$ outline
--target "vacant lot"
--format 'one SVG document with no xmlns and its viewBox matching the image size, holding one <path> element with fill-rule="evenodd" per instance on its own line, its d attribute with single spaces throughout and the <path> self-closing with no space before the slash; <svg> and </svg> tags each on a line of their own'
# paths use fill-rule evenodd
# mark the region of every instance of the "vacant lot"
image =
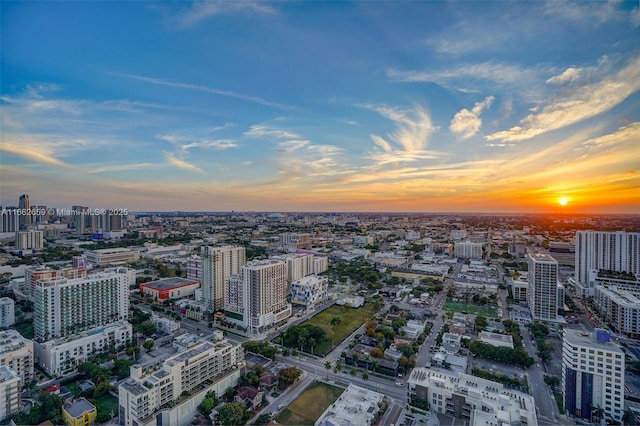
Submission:
<svg viewBox="0 0 640 426">
<path fill-rule="evenodd" d="M 468 313 L 467 314 L 479 315 L 491 318 L 497 318 L 497 312 L 495 308 L 468 304 L 464 304 L 455 302 L 449 302 L 449 301 L 443 304 L 443 309 L 448 311 Z"/>
<path fill-rule="evenodd" d="M 344 391 L 345 389 L 319 382 L 314 382 L 275 418 L 279 424 L 286 425 L 313 425 L 320 416 Z"/>
<path fill-rule="evenodd" d="M 376 310 L 374 305 L 368 303 L 360 308 L 354 308 L 335 305 L 321 312 L 305 322 L 322 328 L 326 331 L 326 335 L 324 339 L 320 341 L 314 349 L 314 353 L 323 356 L 332 350 L 332 345 L 337 345 L 354 331 L 368 319 L 372 317 Z M 340 319 L 337 324 L 331 326 L 332 318 Z"/>
</svg>

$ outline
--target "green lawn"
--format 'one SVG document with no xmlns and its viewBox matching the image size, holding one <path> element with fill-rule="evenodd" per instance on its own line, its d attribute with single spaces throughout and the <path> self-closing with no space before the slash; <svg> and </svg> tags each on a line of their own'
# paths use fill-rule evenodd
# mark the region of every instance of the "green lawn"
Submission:
<svg viewBox="0 0 640 426">
<path fill-rule="evenodd" d="M 443 308 L 444 310 L 456 312 L 462 312 L 470 314 L 479 315 L 491 318 L 497 318 L 497 312 L 495 308 L 480 306 L 469 304 L 465 304 L 454 302 L 450 302 L 448 301 L 444 303 Z"/>
<path fill-rule="evenodd" d="M 82 391 L 79 387 L 76 380 L 73 382 L 65 385 L 74 396 L 78 396 Z"/>
<path fill-rule="evenodd" d="M 319 313 L 303 324 L 311 324 L 323 328 L 326 332 L 325 338 L 320 341 L 314 349 L 314 353 L 323 356 L 332 350 L 332 344 L 337 345 L 354 331 L 368 319 L 372 317 L 376 310 L 375 306 L 371 303 L 367 303 L 362 307 L 357 309 L 345 306 L 341 306 L 335 305 Z M 330 323 L 334 317 L 340 318 L 340 322 L 333 327 Z"/>
<path fill-rule="evenodd" d="M 21 335 L 27 339 L 33 339 L 34 335 L 34 323 L 31 321 L 27 322 L 24 322 L 16 323 L 15 328 Z"/>
<path fill-rule="evenodd" d="M 91 399 L 88 401 L 95 405 L 98 413 L 107 413 L 111 418 L 112 412 L 114 416 L 118 415 L 118 408 L 119 402 L 117 398 L 108 393 L 107 393 L 95 399 Z"/>
<path fill-rule="evenodd" d="M 280 424 L 285 425 L 313 425 L 320 416 L 344 391 L 345 389 L 319 382 L 314 382 L 303 392 L 287 407 L 276 417 L 276 421 Z"/>
</svg>

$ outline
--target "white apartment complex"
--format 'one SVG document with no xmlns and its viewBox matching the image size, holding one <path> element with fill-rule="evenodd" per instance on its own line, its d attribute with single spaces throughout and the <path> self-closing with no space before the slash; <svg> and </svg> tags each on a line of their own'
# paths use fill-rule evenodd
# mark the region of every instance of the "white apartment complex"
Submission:
<svg viewBox="0 0 640 426">
<path fill-rule="evenodd" d="M 583 296 L 593 296 L 595 284 L 590 279 L 592 271 L 605 270 L 622 272 L 623 271 L 633 274 L 640 274 L 640 233 L 628 233 L 624 231 L 599 231 L 585 230 L 576 232 L 575 241 L 575 269 L 576 291 Z"/>
<path fill-rule="evenodd" d="M 70 337 L 57 339 L 35 344 L 35 359 L 48 375 L 55 377 L 73 371 L 78 365 L 88 360 L 90 356 L 107 351 L 110 347 L 122 348 L 133 338 L 132 325 L 124 320 L 85 331 Z"/>
<path fill-rule="evenodd" d="M 184 351 L 169 358 L 160 364 L 131 365 L 131 377 L 121 384 L 118 390 L 119 396 L 119 416 L 121 425 L 134 426 L 163 424 L 168 425 L 180 425 L 189 423 L 197 411 L 197 407 L 202 401 L 208 391 L 213 390 L 218 395 L 222 395 L 228 387 L 235 386 L 240 375 L 240 368 L 243 362 L 243 351 L 241 346 L 224 340 L 215 343 L 201 340 Z M 183 392 L 188 392 L 191 396 L 185 397 Z"/>
<path fill-rule="evenodd" d="M 635 339 L 640 338 L 640 297 L 632 292 L 615 287 L 604 286 L 596 285 L 593 301 L 596 308 L 600 314 L 611 328 L 617 333 L 621 333 Z"/>
<path fill-rule="evenodd" d="M 414 368 L 408 380 L 409 403 L 416 398 L 429 403 L 432 411 L 454 417 L 458 423 L 467 422 L 469 426 L 503 425 L 520 426 L 538 426 L 534 397 L 522 392 L 505 388 L 502 384 L 463 373 L 451 373 L 422 368 Z"/>
<path fill-rule="evenodd" d="M 558 264 L 556 260 L 547 254 L 527 254 L 528 266 L 528 282 L 527 299 L 533 320 L 552 321 L 556 321 L 558 314 L 558 307 L 563 305 L 558 303 Z"/>
<path fill-rule="evenodd" d="M 483 253 L 482 249 L 484 244 L 480 243 L 476 243 L 469 241 L 465 241 L 463 242 L 455 242 L 454 249 L 454 256 L 458 258 L 469 259 L 482 259 Z"/>
<path fill-rule="evenodd" d="M 45 341 L 60 337 L 65 337 L 92 328 L 127 319 L 129 314 L 129 287 L 131 280 L 135 281 L 135 270 L 124 268 L 117 268 L 97 274 L 75 279 L 57 278 L 46 281 L 37 281 L 35 289 L 34 314 L 34 338 L 38 341 Z"/>
<path fill-rule="evenodd" d="M 34 378 L 34 345 L 32 340 L 24 338 L 17 330 L 4 330 L 0 332 L 0 365 L 5 366 L 9 368 L 16 373 L 23 383 L 30 381 Z"/>
<path fill-rule="evenodd" d="M 214 310 L 219 310 L 224 309 L 225 291 L 227 285 L 227 281 L 230 275 L 240 274 L 241 269 L 246 263 L 246 251 L 244 247 L 234 247 L 230 246 L 222 247 L 213 247 L 207 246 L 201 248 L 202 266 L 202 290 L 203 300 L 209 309 Z"/>
<path fill-rule="evenodd" d="M 328 295 L 328 277 L 324 276 L 311 275 L 300 279 L 291 283 L 291 293 L 292 297 L 291 302 L 295 304 L 300 304 L 309 307 L 327 299 Z"/>
<path fill-rule="evenodd" d="M 225 308 L 225 314 L 230 320 L 239 324 L 247 329 L 252 334 L 259 334 L 262 330 L 275 324 L 291 316 L 291 305 L 286 301 L 289 290 L 287 280 L 287 267 L 284 262 L 272 259 L 268 260 L 253 261 L 243 267 L 240 276 L 232 277 L 228 280 L 228 291 L 227 304 Z"/>
<path fill-rule="evenodd" d="M 15 324 L 15 301 L 8 297 L 2 297 L 0 300 L 0 328 L 7 328 Z"/>
<path fill-rule="evenodd" d="M 20 377 L 13 371 L 6 366 L 0 366 L 0 421 L 12 414 L 20 412 L 21 408 L 20 391 Z"/>
<path fill-rule="evenodd" d="M 582 418 L 591 421 L 594 408 L 599 407 L 604 411 L 604 415 L 619 422 L 624 412 L 624 388 L 625 355 L 617 344 L 611 342 L 608 332 L 596 329 L 592 335 L 579 330 L 565 329 L 564 334 L 562 360 L 563 365 L 562 374 L 562 384 L 564 391 L 564 404 L 567 415 L 571 417 Z"/>
</svg>

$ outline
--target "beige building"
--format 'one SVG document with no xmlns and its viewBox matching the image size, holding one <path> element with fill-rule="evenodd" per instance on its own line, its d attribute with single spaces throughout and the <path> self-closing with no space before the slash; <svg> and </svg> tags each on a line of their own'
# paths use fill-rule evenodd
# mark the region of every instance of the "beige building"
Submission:
<svg viewBox="0 0 640 426">
<path fill-rule="evenodd" d="M 118 387 L 120 425 L 137 426 L 162 424 L 169 425 L 180 425 L 189 423 L 197 411 L 197 407 L 205 397 L 208 391 L 215 391 L 217 395 L 222 395 L 226 389 L 237 384 L 243 362 L 243 350 L 239 344 L 233 344 L 225 340 L 216 343 L 200 340 L 184 351 L 167 359 L 163 363 L 138 364 L 131 366 L 131 377 Z"/>
<path fill-rule="evenodd" d="M 140 256 L 140 252 L 139 249 L 123 248 L 110 248 L 108 249 L 100 249 L 87 252 L 86 257 L 88 262 L 101 266 L 108 265 L 125 264 L 139 260 Z"/>
<path fill-rule="evenodd" d="M 0 368 L 0 388 L 3 390 L 0 393 L 0 421 L 13 414 L 17 413 L 21 411 L 20 389 L 20 377 L 15 372 L 3 364 Z"/>
<path fill-rule="evenodd" d="M 34 345 L 32 340 L 24 338 L 17 330 L 6 330 L 0 331 L 0 365 L 6 366 L 15 372 L 22 381 L 24 383 L 34 378 Z"/>
</svg>

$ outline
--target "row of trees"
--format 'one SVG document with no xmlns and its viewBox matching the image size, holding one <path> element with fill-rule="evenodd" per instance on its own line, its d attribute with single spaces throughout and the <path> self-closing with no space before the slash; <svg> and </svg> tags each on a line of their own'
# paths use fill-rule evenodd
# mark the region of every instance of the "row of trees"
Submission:
<svg viewBox="0 0 640 426">
<path fill-rule="evenodd" d="M 469 343 L 469 350 L 476 356 L 494 361 L 512 365 L 519 365 L 525 367 L 531 366 L 536 361 L 532 357 L 528 355 L 526 351 L 520 348 L 518 349 L 513 349 L 506 347 L 497 347 L 477 340 Z"/>
<path fill-rule="evenodd" d="M 277 351 L 276 347 L 272 346 L 266 342 L 258 342 L 249 340 L 241 344 L 246 351 L 258 354 L 267 358 L 274 359 L 275 355 Z"/>
<path fill-rule="evenodd" d="M 312 351 L 319 341 L 324 338 L 326 334 L 325 330 L 320 327 L 310 324 L 303 324 L 299 325 L 295 325 L 291 327 L 281 336 L 283 345 L 284 346 L 299 348 L 301 352 L 306 349 Z"/>
<path fill-rule="evenodd" d="M 539 322 L 535 322 L 527 325 L 533 335 L 534 335 L 536 346 L 538 350 L 537 354 L 541 359 L 542 361 L 546 362 L 552 359 L 552 355 L 554 350 L 553 346 L 545 342 L 545 336 L 547 336 L 549 332 L 549 328 L 544 324 Z"/>
<path fill-rule="evenodd" d="M 526 379 L 520 379 L 516 377 L 513 377 L 503 373 L 497 372 L 493 372 L 482 369 L 477 367 L 472 367 L 472 374 L 475 376 L 501 383 L 506 385 L 523 386 L 527 386 L 527 382 Z"/>
</svg>

